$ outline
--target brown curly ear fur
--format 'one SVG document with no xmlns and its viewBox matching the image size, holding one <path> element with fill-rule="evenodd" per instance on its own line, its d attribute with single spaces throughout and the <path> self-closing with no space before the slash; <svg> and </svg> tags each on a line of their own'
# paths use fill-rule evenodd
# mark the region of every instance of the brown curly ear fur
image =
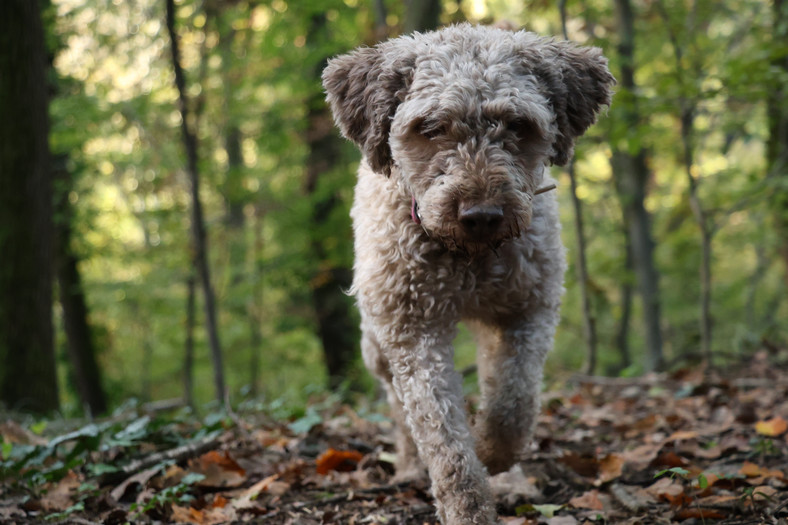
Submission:
<svg viewBox="0 0 788 525">
<path fill-rule="evenodd" d="M 550 159 L 555 164 L 564 166 L 572 156 L 575 139 L 581 135 L 595 122 L 597 114 L 603 106 L 609 106 L 611 102 L 612 87 L 617 82 L 608 69 L 608 62 L 599 48 L 587 47 L 579 47 L 570 42 L 554 42 L 554 55 L 547 57 L 534 67 L 534 71 L 546 86 L 548 90 L 546 94 L 551 102 L 556 116 L 556 123 L 560 133 L 557 137 L 554 146 L 555 153 Z"/>
<path fill-rule="evenodd" d="M 382 45 L 374 48 L 363 48 L 331 60 L 322 75 L 323 83 L 334 118 L 343 135 L 360 147 L 374 171 L 390 175 L 392 165 L 391 151 L 388 142 L 392 118 L 399 103 L 403 100 L 412 76 L 414 57 L 393 53 L 391 58 L 387 60 L 387 54 Z"/>
</svg>

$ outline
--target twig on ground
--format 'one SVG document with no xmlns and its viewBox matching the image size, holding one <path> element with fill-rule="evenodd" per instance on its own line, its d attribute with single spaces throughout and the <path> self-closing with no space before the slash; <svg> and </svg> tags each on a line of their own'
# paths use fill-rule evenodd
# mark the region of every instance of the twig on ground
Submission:
<svg viewBox="0 0 788 525">
<path fill-rule="evenodd" d="M 185 459 L 197 456 L 217 447 L 220 443 L 218 439 L 214 438 L 208 438 L 195 442 L 149 455 L 131 462 L 118 471 L 113 472 L 109 472 L 99 477 L 99 484 L 101 486 L 124 479 L 140 471 L 144 470 L 164 461 L 171 460 L 179 462 Z"/>
</svg>

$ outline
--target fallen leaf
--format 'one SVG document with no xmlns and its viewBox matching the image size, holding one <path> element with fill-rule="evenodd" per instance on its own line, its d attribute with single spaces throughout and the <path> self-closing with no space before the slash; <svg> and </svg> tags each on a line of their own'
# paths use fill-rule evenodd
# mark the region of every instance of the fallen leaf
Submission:
<svg viewBox="0 0 788 525">
<path fill-rule="evenodd" d="M 256 500 L 261 493 L 266 492 L 279 495 L 283 494 L 290 488 L 290 484 L 276 480 L 280 477 L 277 473 L 263 479 L 242 492 L 238 497 L 232 500 L 231 505 L 234 508 L 240 510 L 258 507 Z"/>
<path fill-rule="evenodd" d="M 788 421 L 779 416 L 777 416 L 769 420 L 757 422 L 755 426 L 757 433 L 769 437 L 775 437 L 781 435 L 788 430 Z"/>
<path fill-rule="evenodd" d="M 658 456 L 651 464 L 657 466 L 663 466 L 671 468 L 678 467 L 685 467 L 688 463 L 686 460 L 674 452 L 672 451 L 666 451 L 658 455 Z"/>
<path fill-rule="evenodd" d="M 48 512 L 62 511 L 74 505 L 74 496 L 81 483 L 80 479 L 73 471 L 69 471 L 63 478 L 52 486 L 40 500 L 40 504 L 42 509 Z"/>
<path fill-rule="evenodd" d="M 727 514 L 715 509 L 704 508 L 692 506 L 688 506 L 679 510 L 675 516 L 681 520 L 693 519 L 697 520 L 714 519 L 723 519 L 727 517 Z"/>
<path fill-rule="evenodd" d="M 598 485 L 611 481 L 621 476 L 625 460 L 623 456 L 614 453 L 606 456 L 600 460 L 599 465 L 600 474 L 598 479 L 595 484 Z"/>
<path fill-rule="evenodd" d="M 0 442 L 5 441 L 9 443 L 22 444 L 43 445 L 47 445 L 47 440 L 25 428 L 21 426 L 16 422 L 10 419 L 0 424 Z"/>
<path fill-rule="evenodd" d="M 178 523 L 188 523 L 202 525 L 204 522 L 203 511 L 189 507 L 183 507 L 172 503 L 172 512 L 171 521 Z"/>
<path fill-rule="evenodd" d="M 590 490 L 579 496 L 570 499 L 569 505 L 575 508 L 580 509 L 603 510 L 604 506 L 599 497 L 599 490 Z"/>
<path fill-rule="evenodd" d="M 773 487 L 767 485 L 763 485 L 754 488 L 752 494 L 753 500 L 758 501 L 767 501 L 772 500 L 774 495 L 777 493 L 777 489 Z"/>
<path fill-rule="evenodd" d="M 331 448 L 329 448 L 316 459 L 316 470 L 318 474 L 324 475 L 333 470 L 343 472 L 347 472 L 355 469 L 359 461 L 363 458 L 363 454 L 357 451 L 342 451 Z"/>
<path fill-rule="evenodd" d="M 578 522 L 576 518 L 570 515 L 565 516 L 559 516 L 553 517 L 547 520 L 547 525 L 576 525 Z"/>
<path fill-rule="evenodd" d="M 682 485 L 668 477 L 664 477 L 645 489 L 647 493 L 653 496 L 657 499 L 666 499 L 670 497 L 675 499 L 679 495 L 684 493 L 684 489 Z"/>
<path fill-rule="evenodd" d="M 147 482 L 159 472 L 161 468 L 160 466 L 155 466 L 139 472 L 131 476 L 122 482 L 111 491 L 110 494 L 116 501 L 121 501 L 130 486 L 136 483 L 143 487 L 147 484 Z"/>
<path fill-rule="evenodd" d="M 559 460 L 562 463 L 568 466 L 578 474 L 585 477 L 594 478 L 598 475 L 599 469 L 599 464 L 595 457 L 580 455 L 570 451 L 565 453 Z"/>
<path fill-rule="evenodd" d="M 684 430 L 675 432 L 668 437 L 666 441 L 681 441 L 685 440 L 694 439 L 698 437 L 698 431 L 693 431 Z"/>
<path fill-rule="evenodd" d="M 768 478 L 784 479 L 785 475 L 783 471 L 776 469 L 770 469 L 767 467 L 762 467 L 754 463 L 747 461 L 745 461 L 739 471 L 739 473 L 749 478 L 761 477 Z"/>
<path fill-rule="evenodd" d="M 206 477 L 197 483 L 200 487 L 237 487 L 246 482 L 247 477 L 244 469 L 231 457 L 227 451 L 223 453 L 216 451 L 211 451 L 190 462 L 189 471 L 203 475 Z"/>
<path fill-rule="evenodd" d="M 552 518 L 557 511 L 564 507 L 562 505 L 548 504 L 543 504 L 541 505 L 532 505 L 533 509 L 538 512 L 543 516 L 547 518 Z"/>
</svg>

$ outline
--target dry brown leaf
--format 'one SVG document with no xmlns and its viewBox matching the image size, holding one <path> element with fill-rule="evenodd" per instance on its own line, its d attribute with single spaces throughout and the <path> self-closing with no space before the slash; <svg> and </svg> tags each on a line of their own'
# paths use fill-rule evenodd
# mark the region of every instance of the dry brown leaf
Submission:
<svg viewBox="0 0 788 525">
<path fill-rule="evenodd" d="M 42 437 L 26 429 L 14 421 L 9 419 L 4 422 L 0 423 L 0 436 L 4 441 L 12 443 L 38 445 L 42 446 L 47 444 L 49 442 Z"/>
<path fill-rule="evenodd" d="M 653 496 L 657 499 L 665 499 L 669 496 L 675 499 L 679 495 L 684 493 L 684 487 L 678 482 L 668 477 L 664 477 L 645 489 L 647 493 Z"/>
<path fill-rule="evenodd" d="M 766 485 L 762 485 L 754 488 L 752 493 L 754 501 L 767 501 L 772 500 L 774 495 L 777 493 L 777 489 L 773 487 Z"/>
<path fill-rule="evenodd" d="M 580 509 L 603 510 L 604 506 L 599 497 L 599 490 L 590 490 L 579 496 L 573 498 L 569 501 L 569 505 L 575 508 Z"/>
<path fill-rule="evenodd" d="M 172 506 L 172 512 L 171 521 L 178 523 L 187 523 L 200 525 L 204 524 L 204 516 L 202 511 L 191 507 L 184 507 L 174 504 Z"/>
<path fill-rule="evenodd" d="M 597 486 L 613 480 L 621 476 L 625 460 L 623 456 L 614 453 L 606 456 L 599 461 L 599 471 L 600 469 L 599 477 L 595 483 Z"/>
<path fill-rule="evenodd" d="M 203 510 L 196 509 L 191 507 L 184 507 L 174 504 L 172 506 L 172 514 L 170 518 L 170 522 L 181 523 L 188 523 L 198 525 L 215 525 L 232 522 L 236 520 L 237 516 L 234 509 L 230 508 L 210 508 Z"/>
<path fill-rule="evenodd" d="M 788 430 L 788 421 L 779 416 L 777 416 L 769 420 L 760 421 L 755 424 L 756 433 L 770 437 L 775 437 L 781 435 Z"/>
<path fill-rule="evenodd" d="M 688 507 L 681 509 L 676 513 L 676 517 L 682 520 L 693 519 L 697 520 L 714 519 L 723 519 L 729 516 L 728 514 L 716 509 L 712 509 L 693 506 L 688 506 Z"/>
<path fill-rule="evenodd" d="M 52 486 L 40 500 L 40 504 L 42 509 L 48 512 L 62 511 L 75 504 L 74 495 L 81 484 L 81 482 L 77 474 L 70 470 L 63 478 Z"/>
<path fill-rule="evenodd" d="M 324 475 L 333 470 L 348 472 L 355 469 L 359 461 L 363 458 L 363 454 L 357 451 L 342 451 L 331 448 L 329 448 L 316 459 L 316 470 L 318 474 Z"/>
<path fill-rule="evenodd" d="M 596 458 L 589 456 L 582 456 L 571 451 L 566 453 L 558 460 L 562 463 L 568 466 L 578 474 L 585 477 L 594 478 L 599 474 L 599 463 Z"/>
<path fill-rule="evenodd" d="M 696 439 L 699 435 L 697 431 L 688 431 L 677 431 L 672 434 L 668 437 L 666 441 L 680 441 L 692 439 Z"/>
<path fill-rule="evenodd" d="M 190 462 L 190 471 L 197 473 L 202 474 L 206 477 L 197 484 L 204 487 L 237 487 L 243 484 L 247 479 L 245 471 L 227 452 L 221 453 L 217 451 L 211 451 Z"/>
<path fill-rule="evenodd" d="M 236 498 L 229 504 L 236 509 L 241 510 L 258 507 L 256 500 L 261 493 L 265 492 L 269 492 L 276 495 L 282 495 L 290 489 L 290 484 L 277 480 L 279 477 L 278 473 L 265 478 L 246 489 Z"/>
<path fill-rule="evenodd" d="M 654 460 L 653 464 L 656 466 L 662 466 L 670 468 L 679 467 L 685 467 L 688 463 L 686 460 L 674 452 L 672 451 L 667 451 L 662 453 Z"/>
<path fill-rule="evenodd" d="M 785 475 L 783 471 L 776 469 L 770 469 L 767 467 L 762 467 L 754 463 L 747 461 L 745 461 L 739 471 L 739 472 L 749 478 L 763 477 L 768 478 L 784 479 Z"/>
<path fill-rule="evenodd" d="M 152 477 L 153 478 L 160 470 L 160 466 L 155 466 L 139 472 L 131 476 L 122 482 L 113 489 L 109 494 L 117 501 L 121 501 L 127 490 L 133 484 L 137 483 L 144 487 Z"/>
</svg>

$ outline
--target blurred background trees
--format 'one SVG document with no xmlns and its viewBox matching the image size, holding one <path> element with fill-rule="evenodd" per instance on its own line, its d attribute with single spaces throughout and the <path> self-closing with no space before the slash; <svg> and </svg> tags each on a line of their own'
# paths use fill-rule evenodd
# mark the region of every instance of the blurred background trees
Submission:
<svg viewBox="0 0 788 525">
<path fill-rule="evenodd" d="M 346 292 L 352 275 L 352 236 L 348 214 L 359 153 L 338 136 L 324 102 L 319 77 L 328 57 L 405 32 L 461 21 L 503 24 L 561 37 L 563 20 L 569 39 L 603 48 L 619 81 L 613 106 L 578 146 L 574 165 L 575 195 L 582 204 L 586 258 L 585 307 L 574 267 L 569 270 L 563 320 L 548 368 L 548 381 L 558 381 L 586 361 L 586 318 L 594 318 L 597 372 L 633 374 L 701 361 L 725 366 L 761 348 L 785 349 L 788 330 L 788 102 L 788 5 L 782 0 L 538 1 L 456 0 L 395 2 L 387 0 L 182 0 L 172 3 L 184 80 L 180 107 L 163 1 L 56 0 L 3 2 L 0 62 L 0 393 L 7 408 L 46 410 L 62 405 L 66 412 L 99 414 L 131 397 L 147 400 L 181 397 L 198 404 L 216 398 L 220 383 L 235 401 L 245 396 L 296 403 L 316 389 L 363 389 L 372 385 L 358 361 L 358 316 Z M 216 348 L 206 330 L 205 277 L 196 268 L 190 173 L 198 175 L 211 283 L 215 294 Z M 556 168 L 572 265 L 576 243 L 569 177 Z M 459 365 L 474 362 L 470 339 L 462 333 L 457 341 Z M 180 128 L 194 133 L 194 164 L 188 164 Z"/>
</svg>

